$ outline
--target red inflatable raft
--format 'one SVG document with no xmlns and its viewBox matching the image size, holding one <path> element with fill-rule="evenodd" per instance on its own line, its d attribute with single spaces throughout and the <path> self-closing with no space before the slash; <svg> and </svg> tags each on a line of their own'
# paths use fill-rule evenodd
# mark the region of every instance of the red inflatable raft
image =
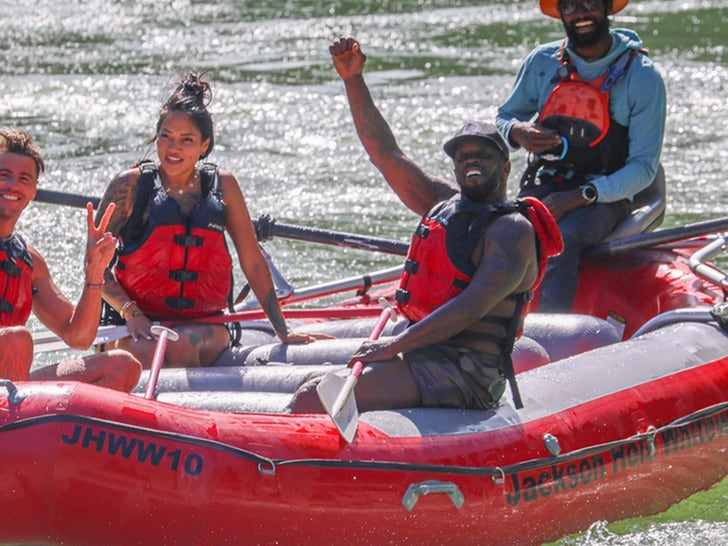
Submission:
<svg viewBox="0 0 728 546">
<path fill-rule="evenodd" d="M 540 544 L 587 528 L 592 522 L 655 514 L 728 475 L 728 341 L 722 304 L 726 274 L 705 262 L 726 243 L 724 237 L 595 257 L 585 262 L 574 315 L 529 316 L 524 334 L 549 354 L 538 364 L 517 358 L 523 409 L 514 410 L 509 392 L 495 411 L 473 411 L 417 408 L 363 413 L 353 442 L 344 442 L 329 416 L 280 414 L 298 381 L 325 360 L 309 355 L 310 361 L 277 343 L 255 323 L 245 325 L 243 344 L 214 367 L 200 370 L 162 369 L 156 400 L 143 399 L 144 383 L 130 396 L 79 383 L 3 383 L 0 399 L 0 542 L 27 544 L 119 545 L 322 544 Z M 367 331 L 372 319 L 353 321 L 322 320 L 321 327 Z M 708 245 L 695 258 L 695 245 Z M 352 346 L 356 339 L 331 342 Z M 323 308 L 319 317 L 331 319 Z"/>
</svg>

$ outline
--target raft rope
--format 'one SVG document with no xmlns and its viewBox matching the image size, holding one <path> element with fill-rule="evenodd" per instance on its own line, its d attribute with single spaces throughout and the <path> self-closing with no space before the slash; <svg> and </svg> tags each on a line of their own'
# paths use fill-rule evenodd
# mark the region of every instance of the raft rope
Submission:
<svg viewBox="0 0 728 546">
<path fill-rule="evenodd" d="M 697 411 L 660 427 L 650 427 L 645 431 L 626 438 L 585 447 L 563 455 L 534 459 L 500 467 L 487 467 L 411 463 L 394 461 L 322 459 L 271 459 L 247 450 L 220 442 L 174 432 L 160 431 L 146 427 L 119 423 L 97 418 L 64 414 L 57 414 L 38 416 L 0 426 L 0 433 L 55 423 L 77 423 L 99 425 L 118 430 L 132 432 L 217 450 L 256 463 L 261 474 L 275 475 L 277 468 L 288 466 L 301 466 L 323 468 L 410 472 L 421 472 L 489 477 L 496 483 L 504 483 L 505 476 L 540 468 L 546 465 L 562 464 L 588 457 L 640 441 L 646 441 L 651 452 L 656 449 L 655 440 L 658 434 L 681 428 L 709 417 L 728 412 L 728 402 L 722 402 Z"/>
</svg>

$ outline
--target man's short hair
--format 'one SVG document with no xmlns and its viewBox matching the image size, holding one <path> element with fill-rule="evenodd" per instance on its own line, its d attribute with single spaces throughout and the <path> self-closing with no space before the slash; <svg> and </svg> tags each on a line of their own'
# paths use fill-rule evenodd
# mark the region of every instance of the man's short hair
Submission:
<svg viewBox="0 0 728 546">
<path fill-rule="evenodd" d="M 37 170 L 37 177 L 43 172 L 45 168 L 44 162 L 40 148 L 34 144 L 31 136 L 24 131 L 16 127 L 0 129 L 0 153 L 11 153 L 30 157 L 34 160 Z"/>
</svg>

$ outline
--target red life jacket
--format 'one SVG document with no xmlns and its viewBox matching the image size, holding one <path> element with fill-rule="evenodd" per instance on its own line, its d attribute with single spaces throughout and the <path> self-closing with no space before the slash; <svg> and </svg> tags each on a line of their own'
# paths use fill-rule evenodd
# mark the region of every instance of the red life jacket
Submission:
<svg viewBox="0 0 728 546">
<path fill-rule="evenodd" d="M 412 239 L 396 296 L 400 312 L 413 321 L 419 321 L 464 290 L 470 282 L 476 268 L 471 261 L 471 256 L 476 246 L 481 240 L 488 226 L 498 217 L 516 212 L 523 214 L 530 220 L 536 233 L 539 258 L 539 277 L 530 292 L 510 295 L 515 298 L 524 297 L 530 301 L 531 292 L 541 281 L 548 257 L 562 252 L 563 243 L 558 226 L 548 210 L 541 202 L 533 198 L 500 204 L 480 204 L 464 199 L 459 195 L 435 206 L 421 221 Z"/>
<path fill-rule="evenodd" d="M 561 66 L 558 71 L 560 81 L 550 94 L 539 115 L 538 122 L 545 127 L 555 130 L 566 140 L 566 144 L 559 154 L 548 154 L 541 157 L 541 164 L 550 166 L 562 171 L 571 170 L 587 174 L 609 174 L 624 166 L 628 153 L 627 127 L 621 125 L 611 118 L 609 107 L 610 90 L 626 73 L 638 50 L 626 50 L 602 75 L 593 80 L 585 80 L 579 76 L 563 42 L 560 57 Z M 578 184 L 584 183 L 578 179 Z"/>
<path fill-rule="evenodd" d="M 494 204 L 480 204 L 469 201 L 459 195 L 439 204 L 422 219 L 413 237 L 396 296 L 400 312 L 413 321 L 421 320 L 442 305 L 459 294 L 468 286 L 476 269 L 469 258 L 490 224 L 498 217 L 516 212 L 525 215 L 533 225 L 536 237 L 539 271 L 537 279 L 529 291 L 510 294 L 508 298 L 517 301 L 511 317 L 485 316 L 480 321 L 504 327 L 505 335 L 498 337 L 485 333 L 477 333 L 479 339 L 495 343 L 501 350 L 501 371 L 509 383 L 516 408 L 523 407 L 515 378 L 511 355 L 515 340 L 523 333 L 520 327 L 529 309 L 529 303 L 544 274 L 548 258 L 558 254 L 563 250 L 563 241 L 557 223 L 547 208 L 538 200 L 530 197 L 510 203 Z"/>
<path fill-rule="evenodd" d="M 32 285 L 33 263 L 24 241 L 17 235 L 13 234 L 8 238 L 0 241 L 0 326 L 21 326 L 25 325 L 31 313 L 33 301 L 33 289 Z"/>
<path fill-rule="evenodd" d="M 117 280 L 144 313 L 155 319 L 193 318 L 213 314 L 227 307 L 231 299 L 232 283 L 232 261 L 224 235 L 225 209 L 216 165 L 205 164 L 201 170 L 202 197 L 187 218 L 183 217 L 176 201 L 168 197 L 161 183 L 156 166 L 149 161 L 140 165 L 141 174 L 137 183 L 137 198 L 128 220 L 121 230 L 116 273 Z M 146 222 L 142 219 L 148 209 Z"/>
</svg>

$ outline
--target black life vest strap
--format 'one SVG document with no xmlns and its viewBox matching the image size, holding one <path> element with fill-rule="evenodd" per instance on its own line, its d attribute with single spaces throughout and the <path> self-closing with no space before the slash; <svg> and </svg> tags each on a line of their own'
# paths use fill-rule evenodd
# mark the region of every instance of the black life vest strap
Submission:
<svg viewBox="0 0 728 546">
<path fill-rule="evenodd" d="M 511 391 L 514 404 L 517 409 L 523 408 L 523 404 L 517 383 L 513 366 L 512 353 L 519 324 L 524 306 L 533 299 L 533 294 L 530 290 L 520 294 L 509 325 L 508 326 L 506 336 L 506 342 L 503 348 L 502 357 L 502 371 L 509 384 Z"/>
<path fill-rule="evenodd" d="M 4 271 L 8 276 L 13 277 L 17 277 L 21 275 L 21 270 L 19 266 L 15 262 L 12 258 L 8 258 L 6 261 L 0 262 L 0 269 Z"/>
</svg>

